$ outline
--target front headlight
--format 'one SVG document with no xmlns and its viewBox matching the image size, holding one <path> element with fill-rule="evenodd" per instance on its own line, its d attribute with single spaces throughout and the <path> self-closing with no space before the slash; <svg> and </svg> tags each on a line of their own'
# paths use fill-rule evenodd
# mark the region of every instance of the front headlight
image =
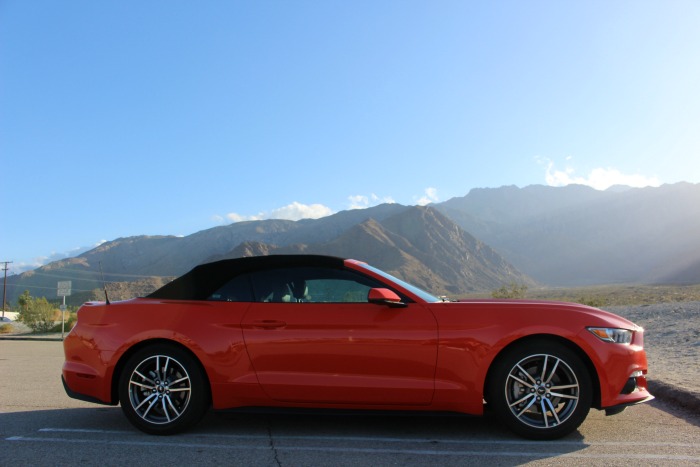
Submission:
<svg viewBox="0 0 700 467">
<path fill-rule="evenodd" d="M 632 340 L 633 332 L 626 329 L 614 328 L 610 328 L 588 327 L 587 329 L 598 338 L 606 342 L 625 344 L 630 344 Z"/>
</svg>

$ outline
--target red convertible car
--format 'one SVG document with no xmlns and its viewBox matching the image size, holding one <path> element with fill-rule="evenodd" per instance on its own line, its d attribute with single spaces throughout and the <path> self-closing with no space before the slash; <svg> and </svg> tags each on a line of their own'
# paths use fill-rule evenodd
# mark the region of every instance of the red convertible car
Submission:
<svg viewBox="0 0 700 467">
<path fill-rule="evenodd" d="M 127 418 L 140 430 L 154 434 L 171 434 L 194 426 L 209 408 L 271 407 L 420 411 L 446 411 L 479 415 L 489 406 L 507 427 L 525 437 L 550 440 L 572 432 L 583 422 L 591 407 L 613 414 L 627 406 L 652 399 L 646 385 L 647 362 L 643 346 L 643 329 L 619 316 L 597 309 L 570 303 L 500 300 L 449 301 L 431 295 L 360 261 L 313 255 L 276 255 L 225 260 L 201 265 L 146 297 L 119 302 L 88 302 L 79 309 L 77 324 L 64 341 L 63 385 L 70 397 L 105 404 L 120 404 Z"/>
</svg>

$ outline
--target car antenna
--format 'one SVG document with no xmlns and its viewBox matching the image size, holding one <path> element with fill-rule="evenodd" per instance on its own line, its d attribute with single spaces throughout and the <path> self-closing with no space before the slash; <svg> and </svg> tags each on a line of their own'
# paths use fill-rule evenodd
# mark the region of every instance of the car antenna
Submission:
<svg viewBox="0 0 700 467">
<path fill-rule="evenodd" d="M 99 265 L 101 277 L 103 283 L 106 305 L 110 305 L 110 299 L 109 301 L 107 290 L 106 283 L 104 279 L 104 273 L 103 275 L 102 264 L 100 260 L 98 263 Z"/>
</svg>

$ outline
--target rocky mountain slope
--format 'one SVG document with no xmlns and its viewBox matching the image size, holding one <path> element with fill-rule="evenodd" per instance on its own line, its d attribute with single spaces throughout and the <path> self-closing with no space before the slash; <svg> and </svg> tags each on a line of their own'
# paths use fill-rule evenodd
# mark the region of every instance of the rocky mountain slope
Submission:
<svg viewBox="0 0 700 467">
<path fill-rule="evenodd" d="M 116 239 L 76 257 L 56 262 L 26 273 L 8 278 L 8 301 L 12 303 L 25 288 L 36 296 L 54 296 L 58 280 L 72 280 L 75 293 L 101 287 L 99 268 L 101 263 L 106 281 L 124 283 L 156 277 L 171 277 L 181 275 L 197 264 L 221 258 L 276 253 L 321 253 L 363 260 L 438 294 L 457 295 L 473 291 L 489 291 L 512 282 L 561 286 L 619 283 L 700 284 L 700 184 L 679 183 L 653 188 L 614 187 L 603 192 L 584 186 L 551 187 L 537 186 L 471 190 L 467 195 L 425 208 L 386 204 L 367 209 L 344 211 L 321 219 L 296 221 L 274 220 L 242 222 L 201 231 L 185 237 L 163 236 L 144 236 Z M 128 294 L 128 287 L 122 286 L 122 293 Z"/>
<path fill-rule="evenodd" d="M 613 283 L 700 283 L 700 184 L 679 183 L 655 188 L 634 188 L 616 187 L 600 192 L 584 185 L 559 188 L 540 186 L 475 189 L 464 197 L 452 199 L 435 207 L 452 219 L 464 229 L 491 246 L 519 269 L 542 283 L 567 286 Z"/>
<path fill-rule="evenodd" d="M 476 291 L 492 290 L 504 284 L 515 283 L 534 285 L 534 281 L 521 273 L 489 247 L 466 232 L 449 219 L 432 208 L 414 207 L 379 222 L 371 218 L 352 227 L 333 240 L 314 244 L 295 244 L 284 246 L 277 246 L 260 243 L 246 243 L 239 245 L 228 253 L 211 260 L 274 253 L 281 254 L 310 253 L 349 257 L 367 262 L 434 293 L 452 295 Z"/>
<path fill-rule="evenodd" d="M 55 289 L 58 280 L 71 280 L 75 291 L 88 291 L 102 287 L 99 270 L 101 265 L 107 282 L 131 282 L 154 276 L 178 276 L 198 264 L 223 258 L 278 253 L 313 253 L 349 257 L 365 261 L 437 294 L 457 294 L 480 290 L 490 290 L 512 282 L 534 284 L 533 280 L 521 273 L 489 247 L 466 232 L 437 210 L 427 207 L 408 207 L 392 204 L 363 210 L 347 211 L 317 220 L 288 221 L 276 220 L 244 222 L 202 231 L 186 237 L 133 237 L 114 240 L 74 258 L 56 262 L 12 278 L 9 289 L 10 300 L 27 288 L 34 295 L 43 295 Z"/>
</svg>

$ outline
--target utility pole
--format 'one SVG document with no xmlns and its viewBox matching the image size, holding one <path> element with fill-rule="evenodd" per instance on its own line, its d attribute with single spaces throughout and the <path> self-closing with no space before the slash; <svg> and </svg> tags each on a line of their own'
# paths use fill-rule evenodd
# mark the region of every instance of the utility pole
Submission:
<svg viewBox="0 0 700 467">
<path fill-rule="evenodd" d="M 2 309 L 2 315 L 3 319 L 5 317 L 6 295 L 6 288 L 7 276 L 8 264 L 12 264 L 14 262 L 10 261 L 3 261 L 5 262 L 0 262 L 4 264 L 3 268 L 4 272 L 3 292 Z"/>
</svg>

